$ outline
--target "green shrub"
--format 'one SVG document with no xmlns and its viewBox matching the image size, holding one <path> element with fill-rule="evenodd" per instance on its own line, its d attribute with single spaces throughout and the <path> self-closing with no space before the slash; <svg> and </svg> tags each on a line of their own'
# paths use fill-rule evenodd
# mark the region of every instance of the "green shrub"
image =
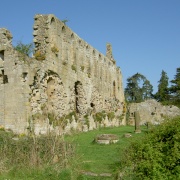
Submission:
<svg viewBox="0 0 180 180">
<path fill-rule="evenodd" d="M 93 115 L 94 120 L 98 122 L 100 122 L 106 117 L 106 113 L 103 111 L 101 112 L 97 112 L 97 113 Z"/>
<path fill-rule="evenodd" d="M 16 50 L 22 54 L 29 56 L 33 53 L 34 49 L 34 47 L 33 43 L 25 44 L 23 44 L 20 40 L 15 47 L 14 46 L 15 50 Z"/>
<path fill-rule="evenodd" d="M 49 124 L 51 125 L 55 123 L 56 121 L 54 113 L 48 113 Z"/>
<path fill-rule="evenodd" d="M 126 149 L 120 160 L 120 171 L 124 173 L 124 179 L 128 178 L 137 179 L 164 179 L 162 180 L 171 179 L 180 179 L 180 117 L 177 117 L 173 119 L 168 119 L 158 126 L 151 129 L 144 138 L 139 139 L 131 144 L 131 146 Z"/>
<path fill-rule="evenodd" d="M 115 113 L 114 112 L 110 112 L 106 115 L 109 117 L 107 118 L 111 120 L 115 118 Z"/>
</svg>

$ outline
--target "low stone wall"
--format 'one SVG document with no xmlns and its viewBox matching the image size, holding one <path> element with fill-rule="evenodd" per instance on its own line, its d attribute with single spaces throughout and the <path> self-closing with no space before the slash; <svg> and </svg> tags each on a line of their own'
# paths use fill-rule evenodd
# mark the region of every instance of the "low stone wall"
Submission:
<svg viewBox="0 0 180 180">
<path fill-rule="evenodd" d="M 180 115 L 180 109 L 177 107 L 172 105 L 170 106 L 164 106 L 160 103 L 155 100 L 151 99 L 144 102 L 138 103 L 131 103 L 128 107 L 129 118 L 128 120 L 130 125 L 134 125 L 135 123 L 134 118 L 134 114 L 137 110 L 139 112 L 141 121 L 140 122 L 141 125 L 146 123 L 149 122 L 153 124 L 158 124 L 162 121 L 163 121 L 165 117 L 174 117 Z"/>
</svg>

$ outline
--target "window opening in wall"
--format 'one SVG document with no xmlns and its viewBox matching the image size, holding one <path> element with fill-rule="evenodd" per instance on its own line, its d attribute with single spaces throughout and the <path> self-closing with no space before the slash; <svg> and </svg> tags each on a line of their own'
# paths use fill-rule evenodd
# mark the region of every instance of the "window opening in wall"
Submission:
<svg viewBox="0 0 180 180">
<path fill-rule="evenodd" d="M 8 77 L 9 76 L 5 75 L 3 77 L 3 82 L 4 84 L 8 83 Z"/>
<path fill-rule="evenodd" d="M 8 83 L 8 76 L 4 74 L 4 70 L 2 70 L 3 83 L 4 84 Z"/>
<path fill-rule="evenodd" d="M 4 62 L 4 50 L 0 51 L 0 60 L 3 60 Z"/>
<path fill-rule="evenodd" d="M 49 77 L 48 81 L 47 79 L 47 87 L 46 91 L 48 99 L 47 100 L 48 105 L 47 108 L 48 106 L 48 111 L 52 111 L 53 109 L 53 105 L 52 107 L 53 103 L 55 90 L 55 81 L 52 77 Z"/>
<path fill-rule="evenodd" d="M 82 95 L 83 97 L 82 92 L 82 83 L 80 81 L 76 81 L 78 82 L 75 82 L 75 87 L 74 85 L 75 93 L 75 109 L 76 113 L 81 113 L 80 110 L 80 108 L 82 104 L 80 103 L 84 103 L 82 101 Z"/>
<path fill-rule="evenodd" d="M 56 25 L 55 18 L 53 17 L 51 20 L 51 26 L 55 31 Z"/>
<path fill-rule="evenodd" d="M 51 25 L 54 25 L 55 23 L 55 21 L 54 16 L 51 20 Z"/>
<path fill-rule="evenodd" d="M 93 109 L 94 105 L 95 107 L 94 103 L 90 103 L 90 105 Z"/>
<path fill-rule="evenodd" d="M 77 113 L 79 113 L 78 104 L 79 97 L 77 96 L 79 96 L 78 87 L 78 86 L 80 82 L 78 81 L 76 82 L 75 83 L 75 109 Z"/>
<path fill-rule="evenodd" d="M 25 72 L 22 74 L 23 80 L 24 83 L 27 79 L 27 76 L 28 74 L 29 73 Z"/>
<path fill-rule="evenodd" d="M 116 85 L 114 80 L 113 85 L 113 96 L 116 97 Z"/>
<path fill-rule="evenodd" d="M 65 31 L 65 27 L 63 25 L 62 30 L 63 34 Z"/>
<path fill-rule="evenodd" d="M 71 39 L 74 39 L 74 34 L 72 32 L 71 37 Z"/>
</svg>

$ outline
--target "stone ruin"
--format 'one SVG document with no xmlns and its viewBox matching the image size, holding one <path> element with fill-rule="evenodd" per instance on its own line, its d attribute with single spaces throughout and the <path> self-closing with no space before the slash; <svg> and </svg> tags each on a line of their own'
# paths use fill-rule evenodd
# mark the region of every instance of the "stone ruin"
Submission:
<svg viewBox="0 0 180 180">
<path fill-rule="evenodd" d="M 102 54 L 82 39 L 61 21 L 57 19 L 53 14 L 48 15 L 36 15 L 35 18 L 33 37 L 34 36 L 35 51 L 33 57 L 29 57 L 15 50 L 12 44 L 12 35 L 6 28 L 0 28 L 0 125 L 17 133 L 27 133 L 32 130 L 37 134 L 44 134 L 50 131 L 55 131 L 59 133 L 70 131 L 70 129 L 88 130 L 99 127 L 110 126 L 117 126 L 125 123 L 123 108 L 124 106 L 124 92 L 122 84 L 122 76 L 120 68 L 116 66 L 116 62 L 113 57 L 111 45 L 108 42 L 106 55 Z M 103 111 L 107 113 L 114 112 L 116 116 L 112 119 L 105 118 L 99 123 L 94 121 L 93 114 Z M 88 118 L 84 119 L 85 114 Z M 67 116 L 71 113 L 71 117 Z"/>
<path fill-rule="evenodd" d="M 180 109 L 177 107 L 172 105 L 170 106 L 164 106 L 160 103 L 153 99 L 149 99 L 144 102 L 138 103 L 131 103 L 128 107 L 128 112 L 129 116 L 128 120 L 128 124 L 133 125 L 135 125 L 135 112 L 139 112 L 140 118 L 140 125 L 143 125 L 148 123 L 153 124 L 158 124 L 163 121 L 166 117 L 171 117 L 180 116 Z"/>
</svg>

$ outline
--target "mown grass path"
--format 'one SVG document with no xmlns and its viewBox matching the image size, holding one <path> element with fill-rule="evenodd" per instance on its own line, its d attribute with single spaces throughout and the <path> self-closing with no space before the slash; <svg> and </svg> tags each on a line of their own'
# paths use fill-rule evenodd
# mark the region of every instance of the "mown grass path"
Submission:
<svg viewBox="0 0 180 180">
<path fill-rule="evenodd" d="M 134 127 L 132 126 L 120 126 L 122 127 L 107 128 L 76 134 L 71 136 L 67 136 L 65 139 L 70 142 L 75 144 L 76 148 L 76 153 L 79 160 L 78 165 L 82 172 L 89 172 L 97 174 L 108 173 L 114 174 L 112 173 L 114 173 L 118 163 L 120 155 L 125 148 L 129 145 L 130 141 L 136 137 L 140 136 L 144 133 L 139 134 L 135 134 L 134 131 Z M 99 134 L 114 134 L 119 136 L 119 140 L 118 143 L 114 144 L 106 145 L 101 145 L 93 142 L 94 138 Z M 129 133 L 133 136 L 129 138 L 125 138 L 123 134 Z"/>
</svg>

